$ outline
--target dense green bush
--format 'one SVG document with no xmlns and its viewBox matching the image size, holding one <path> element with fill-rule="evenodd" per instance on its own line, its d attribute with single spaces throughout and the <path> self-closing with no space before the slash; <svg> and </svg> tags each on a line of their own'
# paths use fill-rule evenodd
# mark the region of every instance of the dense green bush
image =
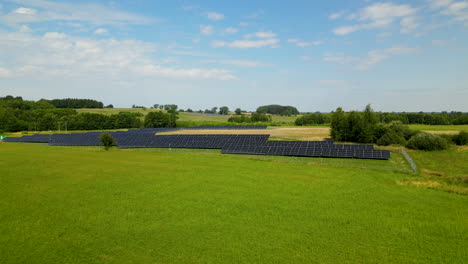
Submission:
<svg viewBox="0 0 468 264">
<path fill-rule="evenodd" d="M 272 119 L 271 115 L 262 114 L 258 113 L 253 113 L 250 118 L 251 120 L 251 122 L 271 122 L 272 120 Z"/>
<path fill-rule="evenodd" d="M 407 147 L 411 149 L 424 150 L 428 151 L 439 150 L 447 149 L 448 145 L 447 140 L 437 135 L 426 133 L 419 133 L 409 139 L 406 146 Z"/>
<path fill-rule="evenodd" d="M 406 141 L 404 137 L 393 131 L 390 131 L 386 133 L 376 141 L 377 144 L 382 146 L 386 146 L 394 144 L 401 145 L 405 145 Z"/>
<path fill-rule="evenodd" d="M 452 141 L 457 145 L 468 145 L 468 132 L 462 131 L 458 134 L 453 136 L 452 137 Z"/>
<path fill-rule="evenodd" d="M 329 123 L 331 119 L 330 114 L 314 113 L 310 113 L 312 114 L 306 114 L 300 117 L 295 120 L 295 125 L 300 126 L 318 124 L 322 124 Z"/>
<path fill-rule="evenodd" d="M 249 117 L 245 115 L 239 115 L 235 116 L 232 116 L 228 118 L 228 122 L 243 123 L 250 123 L 252 122 L 250 117 Z"/>
</svg>

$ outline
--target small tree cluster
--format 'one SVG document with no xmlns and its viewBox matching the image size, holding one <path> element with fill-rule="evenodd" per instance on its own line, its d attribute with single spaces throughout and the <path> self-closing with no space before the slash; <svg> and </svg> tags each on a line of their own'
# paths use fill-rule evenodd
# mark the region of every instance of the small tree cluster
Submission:
<svg viewBox="0 0 468 264">
<path fill-rule="evenodd" d="M 414 133 L 405 125 L 400 121 L 394 121 L 389 124 L 385 124 L 379 123 L 376 115 L 368 104 L 363 112 L 353 111 L 346 114 L 340 107 L 332 114 L 331 123 L 331 138 L 338 141 L 345 141 L 363 143 L 375 143 L 383 145 L 398 144 L 405 144 L 406 140 L 410 138 Z"/>
<path fill-rule="evenodd" d="M 175 113 L 167 113 L 161 112 L 157 111 L 159 112 L 152 112 L 148 113 L 145 117 L 144 123 L 144 127 L 149 128 L 167 128 L 176 127 L 176 121 L 178 117 Z"/>
</svg>

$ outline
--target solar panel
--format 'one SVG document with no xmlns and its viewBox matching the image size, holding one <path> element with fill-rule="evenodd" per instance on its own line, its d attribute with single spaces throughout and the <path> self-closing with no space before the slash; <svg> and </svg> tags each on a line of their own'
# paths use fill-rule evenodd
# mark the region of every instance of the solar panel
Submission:
<svg viewBox="0 0 468 264">
<path fill-rule="evenodd" d="M 386 150 L 375 150 L 373 145 L 367 144 L 336 144 L 332 141 L 268 141 L 270 135 L 266 134 L 257 134 L 253 135 L 245 134 L 208 134 L 186 135 L 158 135 L 159 132 L 188 129 L 266 129 L 266 126 L 198 126 L 200 127 L 180 128 L 147 128 L 133 129 L 125 131 L 108 132 L 114 137 L 119 148 L 181 148 L 204 149 L 221 149 L 221 153 L 226 154 L 241 154 L 287 156 L 310 157 L 325 157 L 371 159 L 390 159 L 390 152 Z M 37 142 L 48 143 L 53 146 L 98 146 L 102 145 L 98 137 L 104 132 L 88 132 L 86 133 L 80 133 L 24 136 L 16 138 L 6 138 L 2 141 L 9 142 Z"/>
</svg>

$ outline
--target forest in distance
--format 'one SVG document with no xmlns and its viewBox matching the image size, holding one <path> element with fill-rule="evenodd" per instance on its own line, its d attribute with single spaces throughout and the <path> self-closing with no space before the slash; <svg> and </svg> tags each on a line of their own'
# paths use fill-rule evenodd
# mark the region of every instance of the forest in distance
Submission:
<svg viewBox="0 0 468 264">
<path fill-rule="evenodd" d="M 106 115 L 95 113 L 79 113 L 74 109 L 81 108 L 112 108 L 112 105 L 105 106 L 102 102 L 90 99 L 54 99 L 50 100 L 42 99 L 37 101 L 25 100 L 19 96 L 10 96 L 0 97 L 0 131 L 10 132 L 25 131 L 36 131 L 57 130 L 59 126 L 65 124 L 69 130 L 87 130 L 110 129 L 138 128 L 145 126 L 144 115 L 140 113 L 122 111 L 111 115 Z M 258 107 L 256 111 L 250 112 L 241 110 L 237 108 L 232 113 L 229 108 L 225 106 L 218 108 L 214 107 L 210 110 L 200 111 L 194 111 L 190 109 L 181 109 L 175 104 L 156 104 L 151 107 L 163 110 L 158 116 L 162 122 L 147 121 L 147 125 L 158 123 L 170 127 L 177 126 L 177 116 L 179 112 L 195 112 L 223 114 L 232 116 L 228 119 L 228 124 L 252 124 L 279 125 L 271 121 L 271 115 L 296 116 L 295 122 L 289 125 L 299 126 L 321 124 L 330 124 L 332 115 L 336 110 L 329 113 L 300 113 L 297 108 L 292 106 L 270 105 Z M 375 118 L 381 123 L 390 123 L 394 121 L 398 121 L 404 124 L 449 125 L 459 125 L 468 124 L 468 113 L 452 112 L 427 113 L 421 112 L 416 113 L 374 112 Z"/>
</svg>

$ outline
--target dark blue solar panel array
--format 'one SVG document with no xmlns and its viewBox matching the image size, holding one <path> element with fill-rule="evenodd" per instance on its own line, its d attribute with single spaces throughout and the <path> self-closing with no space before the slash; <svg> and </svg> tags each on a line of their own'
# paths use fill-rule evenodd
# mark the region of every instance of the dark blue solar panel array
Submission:
<svg viewBox="0 0 468 264">
<path fill-rule="evenodd" d="M 37 143 L 48 143 L 49 140 L 51 135 L 37 134 L 33 135 L 29 135 L 20 137 L 8 137 L 2 140 L 5 142 L 18 142 Z"/>
<path fill-rule="evenodd" d="M 390 159 L 390 152 L 386 150 L 374 150 L 373 145 L 339 144 L 335 144 L 330 141 L 267 141 L 260 144 L 254 145 L 227 145 L 222 148 L 222 154 L 242 154 L 263 155 L 286 156 L 319 157 L 351 158 L 374 159 Z"/>
<path fill-rule="evenodd" d="M 355 158 L 372 159 L 390 159 L 390 152 L 386 150 L 375 150 L 372 145 L 342 144 L 336 144 L 332 141 L 268 141 L 269 134 L 249 135 L 204 134 L 190 135 L 155 135 L 156 133 L 175 130 L 192 129 L 266 129 L 266 126 L 217 126 L 215 127 L 203 126 L 201 127 L 177 128 L 147 128 L 135 129 L 124 131 L 108 132 L 115 138 L 118 148 L 186 148 L 209 149 L 222 149 L 221 153 L 226 154 L 244 154 L 290 156 L 317 157 Z M 99 138 L 102 132 L 89 132 L 85 133 L 80 133 L 26 136 L 15 138 L 7 138 L 2 141 L 9 142 L 30 142 L 47 143 L 54 146 L 98 146 L 102 145 Z"/>
<path fill-rule="evenodd" d="M 212 134 L 208 135 L 166 135 L 144 136 L 141 138 L 130 138 L 119 142 L 117 138 L 119 148 L 189 148 L 212 149 L 220 149 L 229 144 L 236 145 L 253 145 L 260 144 L 268 139 L 270 135 L 215 135 Z"/>
</svg>

